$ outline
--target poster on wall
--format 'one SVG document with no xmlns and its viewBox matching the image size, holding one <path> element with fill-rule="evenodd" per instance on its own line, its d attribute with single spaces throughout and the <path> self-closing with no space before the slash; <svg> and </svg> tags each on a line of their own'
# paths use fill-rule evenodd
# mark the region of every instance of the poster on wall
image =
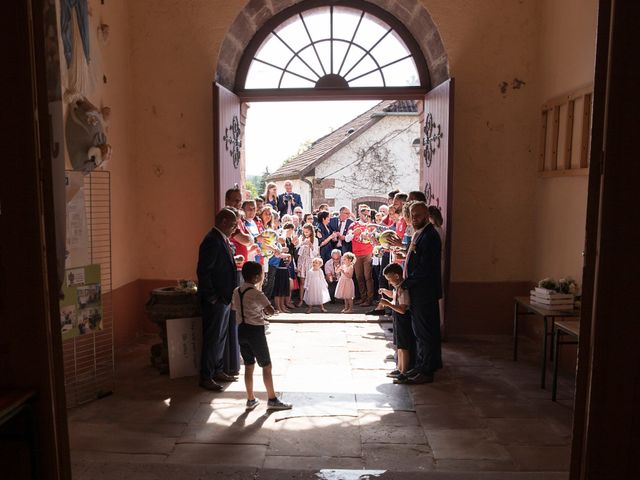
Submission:
<svg viewBox="0 0 640 480">
<path fill-rule="evenodd" d="M 102 309 L 100 275 L 100 265 L 96 264 L 81 267 L 66 269 L 62 292 L 64 298 L 60 301 L 61 323 L 61 333 L 63 341 L 102 330 Z"/>
<path fill-rule="evenodd" d="M 85 202 L 83 173 L 79 172 L 65 172 L 66 198 L 67 208 L 66 231 L 66 257 L 65 268 L 79 267 L 90 263 L 89 250 L 89 240 Z"/>
<path fill-rule="evenodd" d="M 170 319 L 166 320 L 170 379 L 188 376 L 199 375 L 200 358 L 202 342 L 202 319 L 198 317 L 196 318 Z"/>
</svg>

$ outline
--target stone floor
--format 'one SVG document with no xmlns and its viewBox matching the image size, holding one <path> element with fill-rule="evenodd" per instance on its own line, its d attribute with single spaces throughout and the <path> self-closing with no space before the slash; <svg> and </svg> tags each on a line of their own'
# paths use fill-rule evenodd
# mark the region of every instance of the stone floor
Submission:
<svg viewBox="0 0 640 480">
<path fill-rule="evenodd" d="M 118 355 L 115 394 L 68 412 L 74 479 L 139 478 L 143 479 L 222 478 L 280 478 L 344 480 L 363 478 L 524 479 L 567 479 L 570 450 L 573 382 L 569 378 L 561 378 L 558 403 L 551 402 L 549 390 L 539 389 L 538 344 L 522 341 L 519 362 L 512 362 L 510 337 L 471 337 L 447 341 L 443 346 L 445 368 L 437 374 L 434 384 L 416 386 L 394 385 L 384 376 L 392 367 L 389 323 L 353 323 L 370 319 L 356 314 L 350 323 L 293 323 L 301 317 L 293 314 L 271 323 L 268 338 L 273 358 L 275 387 L 295 407 L 291 410 L 267 414 L 264 403 L 252 412 L 245 412 L 243 382 L 231 383 L 222 394 L 198 389 L 195 378 L 173 379 L 158 374 L 148 363 L 148 347 L 155 339 L 147 338 Z M 266 401 L 260 374 L 255 379 L 257 395 Z"/>
</svg>

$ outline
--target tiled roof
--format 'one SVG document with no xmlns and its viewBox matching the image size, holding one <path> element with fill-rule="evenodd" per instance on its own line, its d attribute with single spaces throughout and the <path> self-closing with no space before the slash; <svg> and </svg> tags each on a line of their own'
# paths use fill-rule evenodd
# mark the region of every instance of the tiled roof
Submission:
<svg viewBox="0 0 640 480">
<path fill-rule="evenodd" d="M 412 100 L 387 100 L 379 103 L 359 116 L 351 120 L 327 135 L 314 141 L 308 149 L 279 168 L 269 176 L 267 180 L 280 180 L 298 178 L 304 173 L 310 170 L 327 155 L 343 147 L 355 138 L 368 129 L 381 118 L 378 114 L 384 113 L 417 112 L 416 102 Z"/>
</svg>

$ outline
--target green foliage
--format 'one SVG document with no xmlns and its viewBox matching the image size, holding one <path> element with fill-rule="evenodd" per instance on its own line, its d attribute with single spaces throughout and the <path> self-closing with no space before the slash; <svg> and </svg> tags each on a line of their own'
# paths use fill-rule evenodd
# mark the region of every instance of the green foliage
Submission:
<svg viewBox="0 0 640 480">
<path fill-rule="evenodd" d="M 258 195 L 260 195 L 264 194 L 265 188 L 267 182 L 267 178 L 270 174 L 268 167 L 265 167 L 265 170 L 263 174 L 259 179 L 257 183 L 257 187 Z"/>
<path fill-rule="evenodd" d="M 250 192 L 251 196 L 252 199 L 257 197 L 258 196 L 258 192 L 257 187 L 252 178 L 247 178 L 246 182 L 245 183 L 245 189 Z"/>
<path fill-rule="evenodd" d="M 286 165 L 287 164 L 292 160 L 307 150 L 313 145 L 313 141 L 308 139 L 307 139 L 299 145 L 298 149 L 295 153 L 291 155 L 283 161 L 282 165 Z"/>
</svg>

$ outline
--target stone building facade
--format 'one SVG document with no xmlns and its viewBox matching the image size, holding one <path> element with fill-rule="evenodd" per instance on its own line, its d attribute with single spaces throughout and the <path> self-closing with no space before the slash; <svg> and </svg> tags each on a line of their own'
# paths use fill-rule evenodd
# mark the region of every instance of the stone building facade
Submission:
<svg viewBox="0 0 640 480">
<path fill-rule="evenodd" d="M 396 189 L 408 191 L 419 189 L 419 153 L 415 151 L 414 143 L 420 136 L 420 125 L 416 101 L 384 101 L 340 127 L 330 134 L 317 140 L 305 151 L 274 172 L 268 179 L 276 183 L 279 191 L 284 191 L 284 182 L 291 179 L 298 188 L 306 209 L 316 208 L 324 202 L 334 209 L 344 206 L 354 209 L 358 204 L 367 202 L 377 204 L 386 202 L 387 192 Z"/>
</svg>

